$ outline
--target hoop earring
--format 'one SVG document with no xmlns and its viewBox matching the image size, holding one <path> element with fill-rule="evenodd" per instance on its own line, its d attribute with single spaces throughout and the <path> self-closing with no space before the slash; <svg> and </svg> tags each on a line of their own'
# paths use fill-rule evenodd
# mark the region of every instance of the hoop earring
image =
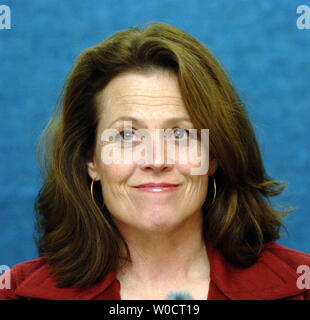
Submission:
<svg viewBox="0 0 310 320">
<path fill-rule="evenodd" d="M 97 205 L 98 205 L 95 199 L 94 200 L 93 189 L 93 185 L 96 180 L 96 178 L 92 179 L 92 180 L 90 188 L 90 191 L 93 202 Z M 104 205 L 104 203 L 101 208 L 99 209 L 103 209 Z"/>
<path fill-rule="evenodd" d="M 213 180 L 214 188 L 214 193 L 211 205 L 212 207 L 214 205 L 216 197 L 216 182 L 214 176 L 212 176 Z"/>
</svg>

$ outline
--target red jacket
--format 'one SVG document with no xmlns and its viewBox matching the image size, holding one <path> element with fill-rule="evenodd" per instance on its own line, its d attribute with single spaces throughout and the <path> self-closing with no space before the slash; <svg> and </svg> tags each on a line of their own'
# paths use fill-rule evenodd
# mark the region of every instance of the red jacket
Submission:
<svg viewBox="0 0 310 320">
<path fill-rule="evenodd" d="M 214 300 L 261 300 L 288 299 L 299 300 L 310 299 L 310 288 L 308 288 L 310 280 L 303 282 L 307 283 L 306 288 L 298 288 L 297 283 L 297 279 L 301 276 L 305 277 L 310 275 L 296 273 L 298 266 L 303 265 L 310 269 L 310 255 L 290 249 L 274 243 L 269 243 L 258 262 L 250 267 L 245 269 L 236 268 L 227 262 L 220 252 L 208 246 L 207 251 L 210 263 L 210 282 L 209 291 L 207 299 Z M 78 300 L 120 300 L 120 284 L 116 277 L 116 272 L 112 271 L 100 282 L 86 289 L 68 288 L 56 288 L 54 279 L 49 274 L 49 267 L 41 258 L 21 263 L 15 266 L 10 270 L 11 284 L 11 289 L 0 289 L 0 300 L 23 299 Z"/>
</svg>

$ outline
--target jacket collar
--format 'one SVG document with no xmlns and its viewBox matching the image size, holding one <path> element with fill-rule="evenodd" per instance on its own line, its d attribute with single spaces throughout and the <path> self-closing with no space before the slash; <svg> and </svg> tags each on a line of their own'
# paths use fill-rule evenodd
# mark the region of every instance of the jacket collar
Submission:
<svg viewBox="0 0 310 320">
<path fill-rule="evenodd" d="M 269 245 L 267 244 L 260 259 L 255 264 L 250 267 L 242 269 L 235 267 L 227 263 L 221 252 L 208 245 L 208 254 L 210 262 L 210 276 L 211 280 L 215 285 L 228 299 L 237 300 L 273 300 L 286 298 L 294 296 L 306 291 L 306 289 L 298 289 L 296 284 L 298 276 L 293 268 L 269 250 Z"/>
<path fill-rule="evenodd" d="M 112 271 L 100 282 L 88 288 L 83 289 L 75 288 L 57 288 L 55 279 L 50 275 L 49 271 L 49 267 L 47 264 L 43 264 L 20 284 L 15 291 L 16 295 L 31 298 L 53 300 L 90 300 L 107 290 L 110 286 L 116 280 L 116 272 Z"/>
<path fill-rule="evenodd" d="M 220 252 L 214 249 L 211 245 L 207 245 L 207 252 L 210 263 L 210 279 L 216 287 L 227 299 L 238 300 L 271 300 L 289 297 L 299 294 L 305 291 L 297 288 L 296 283 L 298 277 L 294 269 L 269 250 L 267 246 L 258 262 L 248 268 L 242 269 L 235 267 L 228 263 Z M 43 264 L 20 284 L 15 291 L 16 295 L 27 297 L 52 300 L 89 300 L 109 290 L 116 281 L 118 284 L 114 289 L 119 291 L 119 282 L 116 277 L 116 272 L 112 271 L 100 282 L 86 289 L 70 288 L 56 288 L 55 281 L 49 274 L 49 268 L 47 264 Z M 209 296 L 212 296 L 212 292 L 209 292 Z M 212 290 L 212 286 L 210 286 L 210 291 Z"/>
</svg>

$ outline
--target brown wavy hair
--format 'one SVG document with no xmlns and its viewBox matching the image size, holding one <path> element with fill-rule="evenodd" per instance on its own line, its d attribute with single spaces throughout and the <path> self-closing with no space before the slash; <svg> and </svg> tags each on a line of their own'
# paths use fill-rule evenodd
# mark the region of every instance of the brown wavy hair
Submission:
<svg viewBox="0 0 310 320">
<path fill-rule="evenodd" d="M 84 51 L 76 60 L 63 88 L 51 119 L 43 132 L 37 151 L 43 174 L 43 182 L 35 202 L 37 233 L 37 244 L 39 253 L 50 266 L 52 274 L 57 277 L 57 287 L 87 287 L 101 280 L 111 270 L 116 267 L 120 257 L 121 242 L 126 244 L 106 207 L 100 209 L 103 202 L 100 183 L 95 184 L 94 192 L 97 204 L 93 202 L 90 193 L 91 180 L 88 174 L 86 162 L 92 157 L 96 143 L 97 127 L 99 116 L 94 97 L 109 81 L 120 73 L 133 70 L 144 72 L 159 68 L 173 70 L 177 76 L 184 104 L 196 129 L 208 128 L 210 135 L 210 152 L 217 160 L 219 166 L 215 174 L 217 188 L 216 203 L 210 207 L 213 195 L 212 178 L 207 198 L 203 206 L 204 220 L 204 234 L 206 241 L 211 241 L 216 248 L 220 250 L 229 262 L 238 267 L 247 267 L 255 263 L 259 258 L 265 243 L 277 240 L 280 236 L 283 217 L 288 211 L 276 209 L 271 205 L 270 197 L 279 195 L 286 185 L 271 179 L 266 173 L 257 141 L 246 111 L 242 102 L 220 64 L 205 46 L 193 37 L 179 29 L 164 23 L 151 23 L 141 28 L 137 27 L 115 33 L 104 41 Z M 127 246 L 128 260 L 130 255 Z"/>
</svg>

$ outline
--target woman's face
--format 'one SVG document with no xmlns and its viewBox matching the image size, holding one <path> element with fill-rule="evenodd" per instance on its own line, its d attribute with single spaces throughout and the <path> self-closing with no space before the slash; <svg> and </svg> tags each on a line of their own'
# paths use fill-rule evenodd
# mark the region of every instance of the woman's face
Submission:
<svg viewBox="0 0 310 320">
<path fill-rule="evenodd" d="M 100 114 L 98 128 L 96 149 L 92 161 L 88 163 L 88 172 L 91 177 L 101 181 L 102 191 L 105 205 L 118 226 L 152 232 L 161 232 L 170 231 L 177 228 L 186 222 L 201 218 L 201 208 L 206 198 L 208 182 L 208 175 L 212 175 L 216 169 L 216 161 L 212 160 L 209 165 L 208 174 L 198 175 L 191 175 L 191 168 L 200 166 L 196 163 L 194 164 L 189 160 L 181 159 L 180 150 L 190 152 L 189 148 L 185 145 L 178 149 L 179 141 L 187 137 L 186 130 L 194 128 L 183 103 L 176 75 L 168 71 L 156 71 L 149 74 L 130 72 L 116 76 L 96 97 L 96 101 Z M 152 148 L 153 152 L 151 163 L 142 163 L 136 158 L 126 164 L 123 156 L 118 163 L 106 163 L 103 158 L 103 148 L 108 146 L 124 155 L 123 151 L 129 148 L 134 152 L 142 142 L 141 135 L 136 133 L 138 129 L 147 129 L 151 134 L 153 144 Z M 173 130 L 162 140 L 164 141 L 162 150 L 156 142 L 156 131 L 169 128 Z M 174 188 L 167 188 L 158 186 L 147 188 L 136 188 L 140 185 L 149 183 L 165 183 L 179 185 Z M 107 129 L 114 129 L 113 141 L 101 141 L 102 134 Z M 174 161 L 167 161 L 167 149 L 173 142 L 175 146 Z M 124 131 L 124 118 L 132 121 L 132 129 Z M 165 161 L 161 161 L 163 153 Z"/>
</svg>

